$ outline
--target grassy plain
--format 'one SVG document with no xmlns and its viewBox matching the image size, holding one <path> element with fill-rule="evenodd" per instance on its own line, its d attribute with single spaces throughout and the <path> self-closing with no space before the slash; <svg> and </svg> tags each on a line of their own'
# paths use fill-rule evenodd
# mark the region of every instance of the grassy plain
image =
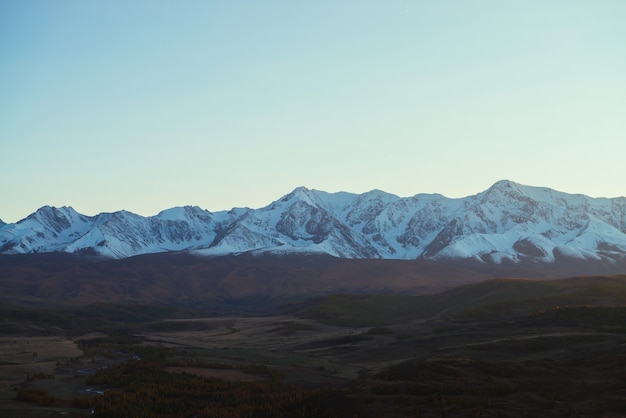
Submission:
<svg viewBox="0 0 626 418">
<path fill-rule="evenodd" d="M 110 312 L 118 309 L 109 305 L 103 317 L 94 317 L 101 333 L 71 336 L 51 324 L 38 324 L 21 316 L 5 329 L 27 329 L 55 335 L 26 337 L 5 332 L 0 341 L 0 416 L 84 416 L 91 410 L 71 407 L 73 397 L 98 398 L 97 391 L 116 389 L 87 380 L 128 361 L 166 373 L 252 385 L 272 391 L 280 381 L 279 392 L 324 390 L 324 396 L 307 400 L 331 416 L 388 417 L 521 417 L 612 417 L 623 416 L 626 409 L 626 283 L 625 277 L 598 277 L 550 281 L 496 280 L 459 288 L 431 296 L 376 296 L 338 295 L 317 299 L 285 315 L 220 315 L 200 317 L 140 313 L 139 320 Z M 34 390 L 44 388 L 55 401 L 46 406 L 14 400 L 18 389 Z M 138 312 L 139 308 L 120 307 L 121 313 Z M 132 386 L 118 389 L 140 395 Z M 327 399 L 339 399 L 339 409 Z M 96 408 L 96 416 L 108 416 Z M 235 390 L 249 390 L 250 385 Z"/>
<path fill-rule="evenodd" d="M 85 367 L 85 360 L 81 358 L 83 354 L 74 341 L 63 336 L 35 336 L 25 337 L 14 335 L 0 337 L 0 415 L 16 417 L 65 415 L 76 416 L 84 416 L 86 412 L 73 410 L 68 402 L 62 402 L 54 407 L 44 410 L 34 405 L 14 400 L 19 389 L 25 387 L 35 387 L 48 390 L 57 396 L 72 399 L 75 390 L 80 390 L 84 379 L 77 376 L 81 368 Z"/>
</svg>

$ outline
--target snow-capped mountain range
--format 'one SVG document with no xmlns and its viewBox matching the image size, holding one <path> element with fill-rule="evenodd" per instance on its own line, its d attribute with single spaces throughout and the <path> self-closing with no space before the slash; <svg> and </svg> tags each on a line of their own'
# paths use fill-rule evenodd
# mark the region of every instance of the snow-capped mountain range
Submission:
<svg viewBox="0 0 626 418">
<path fill-rule="evenodd" d="M 547 188 L 527 186 L 501 180 L 485 191 L 465 198 L 453 199 L 437 194 L 422 194 L 403 198 L 377 190 L 361 194 L 324 192 L 301 187 L 261 209 L 237 208 L 227 211 L 213 212 L 190 206 L 167 209 L 154 216 L 144 217 L 125 211 L 102 213 L 92 217 L 80 214 L 70 207 L 43 207 L 17 223 L 0 224 L 0 253 L 9 254 L 51 252 L 85 253 L 120 258 L 143 254 L 173 251 L 187 251 L 202 255 L 221 255 L 251 252 L 266 253 L 323 253 L 343 258 L 421 259 L 440 261 L 471 260 L 491 264 L 527 262 L 549 263 L 564 257 L 612 262 L 626 258 L 626 198 L 594 198 L 564 193 Z"/>
</svg>

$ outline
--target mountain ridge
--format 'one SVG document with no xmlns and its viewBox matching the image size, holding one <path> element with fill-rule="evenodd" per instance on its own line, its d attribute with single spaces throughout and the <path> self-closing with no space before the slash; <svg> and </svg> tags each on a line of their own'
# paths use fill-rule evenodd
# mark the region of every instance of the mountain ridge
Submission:
<svg viewBox="0 0 626 418">
<path fill-rule="evenodd" d="M 247 253 L 314 253 L 354 259 L 418 259 L 438 261 L 459 260 L 490 264 L 529 262 L 552 263 L 561 258 L 613 262 L 626 260 L 626 198 L 594 198 L 579 194 L 569 194 L 544 187 L 528 186 L 501 179 L 483 192 L 462 198 L 448 198 L 440 194 L 417 194 L 411 197 L 401 197 L 379 190 L 358 194 L 343 192 L 332 193 L 300 187 L 266 206 L 258 209 L 242 208 L 213 212 L 194 206 L 185 206 L 166 209 L 153 216 L 144 217 L 124 210 L 92 216 L 82 215 L 70 207 L 45 206 L 16 223 L 0 224 L 0 254 L 59 252 L 93 254 L 113 258 L 124 258 L 142 254 L 177 251 L 188 251 L 199 255 L 212 256 Z"/>
</svg>

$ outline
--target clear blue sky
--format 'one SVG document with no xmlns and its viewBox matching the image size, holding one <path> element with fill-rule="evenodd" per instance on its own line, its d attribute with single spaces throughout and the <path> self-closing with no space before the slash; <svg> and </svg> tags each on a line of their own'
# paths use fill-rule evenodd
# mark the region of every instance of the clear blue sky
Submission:
<svg viewBox="0 0 626 418">
<path fill-rule="evenodd" d="M 364 192 L 376 188 L 402 196 L 435 191 L 453 198 L 475 194 L 501 179 L 608 198 L 626 194 L 626 0 L 422 1 L 415 0 L 293 1 L 172 1 L 142 0 L 126 1 L 4 0 L 0 2 L 0 219 L 15 222 L 44 205 L 70 206 L 87 215 L 123 209 L 149 216 L 169 207 L 190 204 L 214 211 L 240 206 L 262 207 L 300 185 L 326 191 Z"/>
</svg>

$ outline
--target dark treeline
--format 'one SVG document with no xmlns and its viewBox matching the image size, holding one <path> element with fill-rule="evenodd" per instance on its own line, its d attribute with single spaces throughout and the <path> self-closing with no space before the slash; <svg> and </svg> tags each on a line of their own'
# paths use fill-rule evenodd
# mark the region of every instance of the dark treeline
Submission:
<svg viewBox="0 0 626 418">
<path fill-rule="evenodd" d="M 164 370 L 163 363 L 148 361 L 131 361 L 113 367 L 100 370 L 94 375 L 88 378 L 87 384 L 115 388 L 106 391 L 104 395 L 93 398 L 81 398 L 75 400 L 75 407 L 94 407 L 96 417 L 187 417 L 191 416 L 206 417 L 350 417 L 358 416 L 353 406 L 339 391 L 307 389 L 282 383 L 279 374 L 273 373 L 270 378 L 259 382 L 229 381 L 202 377 L 186 373 L 171 373 Z"/>
</svg>

